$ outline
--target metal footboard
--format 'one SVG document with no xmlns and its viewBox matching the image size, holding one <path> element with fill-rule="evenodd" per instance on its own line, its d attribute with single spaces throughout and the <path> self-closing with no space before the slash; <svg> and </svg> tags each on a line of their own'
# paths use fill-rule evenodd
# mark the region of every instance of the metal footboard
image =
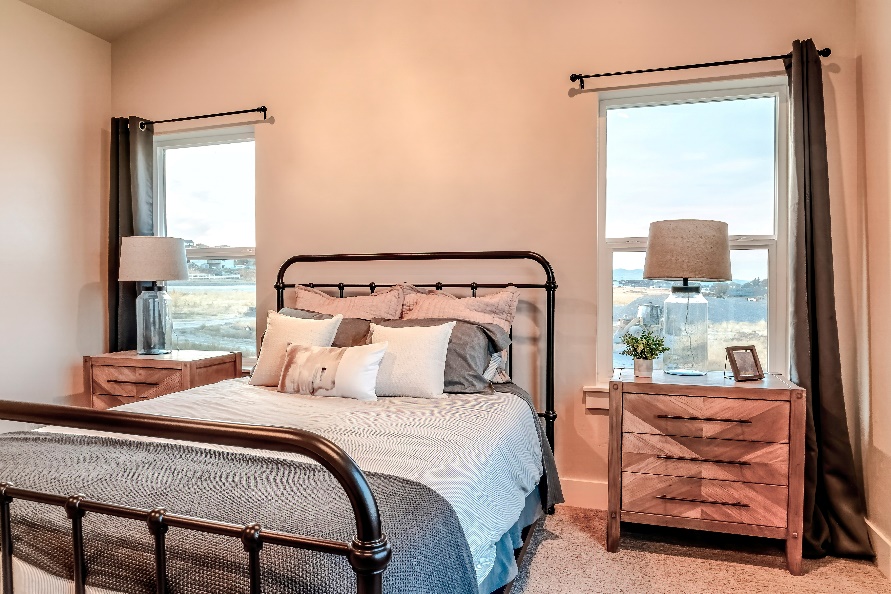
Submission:
<svg viewBox="0 0 891 594">
<path fill-rule="evenodd" d="M 77 494 L 69 496 L 37 492 L 0 482 L 0 567 L 2 571 L 2 594 L 13 594 L 13 549 L 10 509 L 15 500 L 26 500 L 64 508 L 72 524 L 72 547 L 75 593 L 84 594 L 88 568 L 85 563 L 83 524 L 84 515 L 91 513 L 144 521 L 155 543 L 156 589 L 158 594 L 167 593 L 165 536 L 170 527 L 231 537 L 240 540 L 248 557 L 251 594 L 261 593 L 261 573 L 260 552 L 264 544 L 272 544 L 343 556 L 348 560 L 356 575 L 358 594 L 382 594 L 382 574 L 391 559 L 391 546 L 382 531 L 378 507 L 365 476 L 351 457 L 329 439 L 304 430 L 175 418 L 115 411 L 103 411 L 74 407 L 5 401 L 0 401 L 0 419 L 118 433 L 300 454 L 317 461 L 333 475 L 346 492 L 355 516 L 356 538 L 350 543 L 308 537 L 264 529 L 256 524 L 242 526 L 168 513 L 163 509 L 142 509 L 91 500 Z"/>
</svg>

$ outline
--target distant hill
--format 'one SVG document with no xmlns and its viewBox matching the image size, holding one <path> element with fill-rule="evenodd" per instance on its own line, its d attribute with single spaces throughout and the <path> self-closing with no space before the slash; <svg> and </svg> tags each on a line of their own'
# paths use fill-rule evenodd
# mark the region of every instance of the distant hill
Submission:
<svg viewBox="0 0 891 594">
<path fill-rule="evenodd" d="M 613 269 L 613 280 L 643 280 L 643 269 L 621 269 Z"/>
</svg>

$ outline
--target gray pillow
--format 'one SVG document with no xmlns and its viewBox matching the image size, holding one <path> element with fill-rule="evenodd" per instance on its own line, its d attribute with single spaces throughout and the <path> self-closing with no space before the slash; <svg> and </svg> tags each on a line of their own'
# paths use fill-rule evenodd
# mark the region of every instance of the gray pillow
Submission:
<svg viewBox="0 0 891 594">
<path fill-rule="evenodd" d="M 348 318 L 344 317 L 333 340 L 332 347 L 348 347 L 359 346 L 367 344 L 367 338 L 370 331 L 370 322 L 366 320 L 354 318 Z M 280 314 L 296 318 L 321 320 L 322 319 L 331 319 L 333 315 L 317 313 L 299 309 L 287 308 L 282 308 L 279 312 Z"/>
<path fill-rule="evenodd" d="M 444 378 L 444 392 L 449 393 L 492 393 L 491 383 L 483 377 L 492 355 L 505 349 L 511 342 L 508 333 L 495 324 L 475 323 L 449 319 L 418 319 L 416 320 L 374 320 L 375 324 L 388 327 L 421 327 L 438 326 L 455 320 L 456 324 L 452 332 L 446 356 Z"/>
</svg>

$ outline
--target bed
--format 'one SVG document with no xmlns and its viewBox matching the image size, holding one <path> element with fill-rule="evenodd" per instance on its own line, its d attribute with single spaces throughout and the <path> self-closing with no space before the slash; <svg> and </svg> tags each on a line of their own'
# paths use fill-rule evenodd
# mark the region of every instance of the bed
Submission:
<svg viewBox="0 0 891 594">
<path fill-rule="evenodd" d="M 555 279 L 546 259 L 532 252 L 443 252 L 418 254 L 366 254 L 292 257 L 281 266 L 276 284 L 278 310 L 283 308 L 285 291 L 298 285 L 284 281 L 291 266 L 312 262 L 463 260 L 530 260 L 541 265 L 546 277 L 543 283 L 438 283 L 415 285 L 440 290 L 457 287 L 476 291 L 509 287 L 545 290 L 544 410 L 538 413 L 529 394 L 510 382 L 484 393 L 454 395 L 443 399 L 383 398 L 376 402 L 284 394 L 240 380 L 231 380 L 105 411 L 9 402 L 0 403 L 0 418 L 50 425 L 40 430 L 0 436 L 0 565 L 3 593 L 73 591 L 78 592 L 369 592 L 483 592 L 508 591 L 522 553 L 542 515 L 562 500 L 552 454 L 555 415 L 553 339 Z M 351 289 L 387 287 L 370 283 L 298 284 L 336 290 L 341 298 Z"/>
</svg>

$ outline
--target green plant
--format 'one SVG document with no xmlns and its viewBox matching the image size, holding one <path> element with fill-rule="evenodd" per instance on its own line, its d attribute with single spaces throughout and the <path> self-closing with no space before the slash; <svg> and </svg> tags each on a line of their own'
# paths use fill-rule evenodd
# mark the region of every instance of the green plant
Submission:
<svg viewBox="0 0 891 594">
<path fill-rule="evenodd" d="M 625 333 L 621 339 L 625 347 L 621 354 L 635 358 L 633 359 L 651 360 L 655 359 L 660 355 L 670 349 L 665 346 L 663 338 L 647 330 L 643 330 L 638 336 L 631 333 Z"/>
</svg>

